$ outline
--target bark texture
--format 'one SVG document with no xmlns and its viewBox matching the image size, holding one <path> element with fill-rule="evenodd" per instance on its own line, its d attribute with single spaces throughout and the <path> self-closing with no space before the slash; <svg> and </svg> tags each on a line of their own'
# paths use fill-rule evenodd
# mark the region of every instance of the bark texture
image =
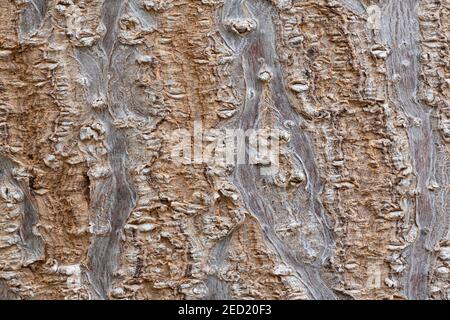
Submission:
<svg viewBox="0 0 450 320">
<path fill-rule="evenodd" d="M 449 299 L 450 241 L 450 143 L 449 66 L 450 0 L 1 0 L 0 5 L 0 219 L 0 298 L 7 299 Z M 196 135 L 195 122 L 203 125 L 199 136 L 216 154 L 224 151 L 220 131 L 277 128 L 281 133 L 278 171 L 271 175 L 260 174 L 266 163 L 229 165 L 216 161 L 181 164 L 173 159 L 173 146 L 179 142 L 173 132 L 183 129 Z"/>
</svg>

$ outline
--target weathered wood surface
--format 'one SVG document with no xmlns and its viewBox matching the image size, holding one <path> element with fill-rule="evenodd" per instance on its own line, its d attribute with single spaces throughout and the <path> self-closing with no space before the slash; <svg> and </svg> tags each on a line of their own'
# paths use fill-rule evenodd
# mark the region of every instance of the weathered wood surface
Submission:
<svg viewBox="0 0 450 320">
<path fill-rule="evenodd" d="M 449 299 L 450 221 L 450 148 L 449 63 L 450 1 L 444 0 L 23 0 L 0 1 L 0 265 L 0 298 L 9 299 Z M 227 153 L 224 132 L 276 129 L 278 157 L 239 164 L 208 160 L 196 144 L 191 150 L 194 161 L 182 164 L 173 150 L 181 141 L 202 141 L 217 158 Z M 253 154 L 252 147 L 244 144 L 244 156 Z"/>
</svg>

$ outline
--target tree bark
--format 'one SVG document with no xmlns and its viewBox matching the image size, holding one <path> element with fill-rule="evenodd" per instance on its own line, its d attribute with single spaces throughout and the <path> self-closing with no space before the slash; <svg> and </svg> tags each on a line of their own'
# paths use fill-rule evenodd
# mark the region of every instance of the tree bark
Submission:
<svg viewBox="0 0 450 320">
<path fill-rule="evenodd" d="M 0 249 L 0 298 L 7 299 L 449 299 L 450 217 L 450 145 L 449 64 L 450 0 L 5 0 L 0 2 Z"/>
</svg>

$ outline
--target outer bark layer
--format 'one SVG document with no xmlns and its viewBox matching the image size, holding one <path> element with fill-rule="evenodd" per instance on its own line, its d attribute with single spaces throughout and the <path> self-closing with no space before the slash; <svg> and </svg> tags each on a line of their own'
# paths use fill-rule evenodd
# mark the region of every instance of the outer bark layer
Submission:
<svg viewBox="0 0 450 320">
<path fill-rule="evenodd" d="M 450 126 L 448 47 L 450 2 L 446 0 L 271 0 L 3 0 L 0 5 L 0 298 L 14 299 L 448 299 L 450 258 L 449 220 Z M 173 147 L 179 142 L 173 133 L 184 129 L 200 136 L 216 154 L 224 151 L 220 131 L 276 128 L 281 132 L 279 170 L 270 176 L 260 173 L 266 163 L 226 165 L 219 161 L 200 161 L 187 165 L 174 161 Z M 203 131 L 198 134 L 195 124 L 201 122 Z"/>
</svg>

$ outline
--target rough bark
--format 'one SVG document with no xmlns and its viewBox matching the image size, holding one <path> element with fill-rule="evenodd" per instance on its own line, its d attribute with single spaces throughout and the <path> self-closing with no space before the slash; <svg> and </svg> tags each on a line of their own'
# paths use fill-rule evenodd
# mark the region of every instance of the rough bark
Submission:
<svg viewBox="0 0 450 320">
<path fill-rule="evenodd" d="M 41 0 L 4 0 L 0 1 L 0 275 L 0 299 L 449 299 L 450 217 L 450 145 L 449 64 L 450 0 Z M 199 138 L 215 156 L 227 153 L 223 132 L 274 129 L 280 134 L 277 170 L 271 172 L 274 158 L 242 163 L 196 160 L 205 150 L 194 144 Z M 192 133 L 194 162 L 187 164 L 174 160 L 174 147 L 184 138 L 174 133 Z M 250 156 L 253 148 L 244 144 L 244 154 Z"/>
</svg>

